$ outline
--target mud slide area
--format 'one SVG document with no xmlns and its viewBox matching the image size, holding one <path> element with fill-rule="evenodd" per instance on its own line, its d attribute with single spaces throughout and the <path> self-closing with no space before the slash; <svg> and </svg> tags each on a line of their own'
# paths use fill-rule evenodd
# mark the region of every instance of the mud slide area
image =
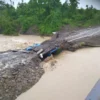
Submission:
<svg viewBox="0 0 100 100">
<path fill-rule="evenodd" d="M 24 50 L 15 50 L 11 51 L 3 52 L 0 53 L 0 100 L 15 100 L 19 95 L 27 90 L 37 83 L 41 77 L 44 73 L 45 71 L 41 65 L 40 53 L 39 55 L 38 52 L 40 52 L 42 49 L 42 56 L 45 55 L 45 57 L 53 51 L 60 49 L 61 50 L 65 50 L 74 51 L 80 48 L 85 47 L 99 47 L 100 45 L 100 27 L 94 27 L 96 28 L 92 28 L 75 31 L 71 32 L 59 33 L 55 34 L 52 38 L 41 43 L 41 45 L 37 47 L 34 47 L 32 51 L 28 52 Z M 53 63 L 50 65 L 54 65 L 54 61 Z M 67 65 L 67 63 L 66 64 L 63 65 Z M 67 60 L 65 61 L 67 62 Z M 68 68 L 67 70 L 69 70 Z M 14 84 L 11 84 L 12 83 Z"/>
</svg>

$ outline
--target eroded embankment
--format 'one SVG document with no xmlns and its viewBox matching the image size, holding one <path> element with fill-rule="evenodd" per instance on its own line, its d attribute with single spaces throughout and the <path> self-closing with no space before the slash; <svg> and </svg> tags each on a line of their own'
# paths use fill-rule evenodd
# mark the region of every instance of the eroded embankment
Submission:
<svg viewBox="0 0 100 100">
<path fill-rule="evenodd" d="M 52 39 L 46 41 L 41 44 L 41 46 L 34 48 L 33 51 L 29 52 L 23 51 L 24 50 L 20 51 L 20 50 L 12 52 L 12 51 L 1 53 L 0 54 L 0 90 L 0 100 L 13 100 L 19 95 L 24 92 L 31 87 L 40 79 L 44 72 L 43 67 L 42 69 L 40 65 L 41 61 L 36 53 L 38 51 L 41 49 L 43 49 L 43 53 L 46 53 L 53 49 L 53 48 L 58 47 L 65 50 L 75 51 L 77 49 L 86 46 L 99 46 L 100 44 L 100 28 L 99 27 L 92 29 L 86 29 L 78 31 L 76 31 L 72 33 L 61 33 L 57 34 L 51 38 Z"/>
<path fill-rule="evenodd" d="M 9 51 L 10 52 L 0 53 L 0 100 L 15 100 L 17 96 L 21 94 L 23 92 L 24 92 L 31 87 L 36 83 L 37 83 L 39 79 L 40 79 L 44 72 L 43 67 L 42 69 L 40 65 L 41 61 L 36 54 L 37 53 L 26 53 L 22 51 L 13 52 Z"/>
</svg>

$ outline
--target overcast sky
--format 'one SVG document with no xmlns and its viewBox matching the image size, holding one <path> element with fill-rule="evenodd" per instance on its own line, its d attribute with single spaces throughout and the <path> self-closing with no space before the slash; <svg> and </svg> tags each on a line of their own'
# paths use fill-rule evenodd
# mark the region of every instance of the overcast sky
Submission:
<svg viewBox="0 0 100 100">
<path fill-rule="evenodd" d="M 100 9 L 100 0 L 80 0 L 79 8 L 80 7 L 81 7 L 85 8 L 87 4 L 88 5 L 91 6 L 92 4 L 95 8 Z M 13 1 L 14 1 L 15 5 L 15 8 L 17 6 L 18 2 L 21 2 L 23 0 L 11 0 Z M 30 0 L 24 0 L 24 2 L 28 2 Z M 64 1 L 66 0 L 61 0 L 62 3 L 66 2 Z M 9 2 L 10 0 L 6 0 L 4 1 Z"/>
</svg>

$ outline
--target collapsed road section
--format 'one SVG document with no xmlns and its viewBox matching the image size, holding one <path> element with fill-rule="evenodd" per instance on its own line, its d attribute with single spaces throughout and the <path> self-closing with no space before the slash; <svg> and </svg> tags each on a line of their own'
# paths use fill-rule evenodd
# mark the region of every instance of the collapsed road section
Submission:
<svg viewBox="0 0 100 100">
<path fill-rule="evenodd" d="M 100 27 L 98 27 L 94 28 L 86 29 L 82 30 L 73 32 L 69 34 L 69 32 L 65 33 L 58 33 L 53 36 L 50 40 L 45 41 L 39 45 L 34 47 L 29 51 L 25 49 L 26 50 L 17 50 L 2 52 L 0 54 L 0 100 L 14 100 L 22 93 L 29 89 L 39 81 L 44 72 L 43 68 L 40 65 L 41 61 L 48 57 L 49 56 L 56 53 L 56 52 L 64 50 L 74 51 L 80 48 L 90 46 L 100 46 Z"/>
</svg>

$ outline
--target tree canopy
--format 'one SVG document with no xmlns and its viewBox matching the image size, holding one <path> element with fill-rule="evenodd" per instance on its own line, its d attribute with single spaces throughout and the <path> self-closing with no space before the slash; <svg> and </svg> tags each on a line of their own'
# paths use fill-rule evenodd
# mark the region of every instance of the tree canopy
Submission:
<svg viewBox="0 0 100 100">
<path fill-rule="evenodd" d="M 82 9 L 78 9 L 78 6 L 79 0 L 70 0 L 70 2 L 67 2 L 67 0 L 62 4 L 60 1 L 61 0 L 31 0 L 27 3 L 24 3 L 23 0 L 21 1 L 23 2 L 19 3 L 17 8 L 15 10 L 14 5 L 14 4 L 13 0 L 10 0 L 10 4 L 8 4 L 5 2 L 1 0 L 0 1 L 0 33 L 6 34 L 9 35 L 16 35 L 20 33 L 24 33 L 28 31 L 27 30 L 31 28 L 33 32 L 37 32 L 43 35 L 49 35 L 54 31 L 58 31 L 62 26 L 67 25 L 76 26 L 80 27 L 100 24 L 100 11 L 92 7 L 94 6 L 88 7 L 90 6 L 86 5 L 86 9 L 80 8 Z"/>
</svg>

